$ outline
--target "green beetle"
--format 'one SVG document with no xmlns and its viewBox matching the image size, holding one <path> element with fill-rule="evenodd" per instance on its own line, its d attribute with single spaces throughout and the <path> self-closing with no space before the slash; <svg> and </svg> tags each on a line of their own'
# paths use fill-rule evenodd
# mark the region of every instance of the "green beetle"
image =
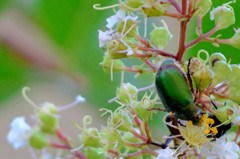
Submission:
<svg viewBox="0 0 240 159">
<path fill-rule="evenodd" d="M 189 87 L 189 81 L 185 74 L 184 73 L 175 63 L 173 59 L 166 59 L 158 70 L 156 75 L 156 79 L 155 83 L 158 94 L 164 106 L 168 112 L 173 112 L 175 117 L 176 117 L 183 120 L 190 120 L 194 123 L 197 123 L 199 120 L 200 109 L 194 104 L 194 101 L 192 93 Z"/>
</svg>

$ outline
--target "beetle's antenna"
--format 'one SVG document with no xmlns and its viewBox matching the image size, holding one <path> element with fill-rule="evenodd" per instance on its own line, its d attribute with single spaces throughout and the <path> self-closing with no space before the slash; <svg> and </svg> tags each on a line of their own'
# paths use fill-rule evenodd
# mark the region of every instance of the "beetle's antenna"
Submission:
<svg viewBox="0 0 240 159">
<path fill-rule="evenodd" d="M 215 109 L 219 109 L 218 108 L 215 103 L 211 100 L 211 102 Z"/>
</svg>

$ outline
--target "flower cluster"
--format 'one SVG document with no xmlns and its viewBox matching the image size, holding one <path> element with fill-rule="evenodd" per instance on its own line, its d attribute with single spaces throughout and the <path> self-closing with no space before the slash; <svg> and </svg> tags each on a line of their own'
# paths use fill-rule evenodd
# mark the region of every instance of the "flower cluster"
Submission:
<svg viewBox="0 0 240 159">
<path fill-rule="evenodd" d="M 129 0 L 121 1 L 117 4 L 106 7 L 101 7 L 97 4 L 93 7 L 98 10 L 113 9 L 114 15 L 108 18 L 106 26 L 99 30 L 99 46 L 106 50 L 101 65 L 106 73 L 111 73 L 111 78 L 115 72 L 128 72 L 136 73 L 136 78 L 143 75 L 153 75 L 155 80 L 152 85 L 142 88 L 138 88 L 130 83 L 124 83 L 124 77 L 122 73 L 122 81 L 116 92 L 116 97 L 108 101 L 115 102 L 118 106 L 116 110 L 100 109 L 102 116 L 108 114 L 107 124 L 99 130 L 88 125 L 92 122 L 91 116 L 85 116 L 83 120 L 84 126 L 80 127 L 75 123 L 81 132 L 79 136 L 81 147 L 72 146 L 70 141 L 61 133 L 58 127 L 58 111 L 66 108 L 57 108 L 54 104 L 46 103 L 41 107 L 37 106 L 30 101 L 36 108 L 36 118 L 38 122 L 33 128 L 23 122 L 23 117 L 19 122 L 24 124 L 15 128 L 14 120 L 7 139 L 17 148 L 24 145 L 29 141 L 31 147 L 41 149 L 48 147 L 52 147 L 70 150 L 71 157 L 95 159 L 116 158 L 156 158 L 161 159 L 192 158 L 226 158 L 237 159 L 240 153 L 238 140 L 240 133 L 239 115 L 240 93 L 240 66 L 232 63 L 221 53 L 214 53 L 210 55 L 206 50 L 200 50 L 197 57 L 192 57 L 184 61 L 183 56 L 188 49 L 202 41 L 209 41 L 215 46 L 222 44 L 227 44 L 240 49 L 240 37 L 239 30 L 229 39 L 220 39 L 219 35 L 213 37 L 214 33 L 230 27 L 235 23 L 235 15 L 232 6 L 234 2 L 229 2 L 212 9 L 212 0 L 181 0 L 181 4 L 174 0 Z M 153 30 L 147 31 L 147 20 L 152 17 L 161 17 L 163 16 L 172 17 L 179 21 L 180 25 L 179 45 L 177 53 L 171 53 L 164 51 L 173 36 L 169 30 L 166 22 L 162 21 L 162 26 L 158 27 L 153 23 Z M 153 138 L 149 126 L 149 122 L 152 113 L 157 111 L 162 111 L 166 113 L 163 122 L 171 133 L 160 141 Z M 193 17 L 197 17 L 197 38 L 188 43 L 184 42 L 187 35 L 187 26 Z M 203 19 L 210 12 L 210 19 L 215 21 L 215 27 L 203 35 L 202 25 Z M 238 128 L 238 132 L 234 134 L 236 138 L 229 140 L 225 136 L 233 126 Z M 127 60 L 131 58 L 138 58 L 143 62 L 139 65 L 128 66 Z M 54 134 L 62 143 L 58 144 L 49 141 L 46 134 Z M 139 30 L 141 22 L 144 22 L 144 36 L 140 35 Z M 74 104 L 85 101 L 82 97 L 78 96 Z M 176 12 L 169 11 L 169 7 L 174 7 Z M 140 91 L 146 91 L 143 96 L 138 95 Z M 206 55 L 206 60 L 202 59 L 201 53 Z M 152 89 L 156 86 L 156 91 Z"/>
</svg>

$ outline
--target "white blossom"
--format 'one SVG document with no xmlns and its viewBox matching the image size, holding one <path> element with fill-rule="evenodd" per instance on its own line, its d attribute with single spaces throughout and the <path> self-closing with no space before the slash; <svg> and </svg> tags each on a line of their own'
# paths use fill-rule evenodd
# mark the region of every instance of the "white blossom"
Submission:
<svg viewBox="0 0 240 159">
<path fill-rule="evenodd" d="M 18 117 L 14 118 L 10 125 L 11 128 L 7 136 L 7 138 L 8 142 L 12 144 L 15 149 L 17 149 L 26 145 L 27 144 L 27 140 L 29 136 L 29 132 L 31 131 L 31 126 L 25 122 L 25 118 L 22 116 L 20 117 Z"/>
<path fill-rule="evenodd" d="M 108 42 L 113 39 L 112 38 L 113 31 L 106 31 L 104 32 L 100 30 L 98 30 L 99 34 L 99 47 L 102 47 L 108 43 L 106 42 Z"/>
<path fill-rule="evenodd" d="M 159 153 L 156 159 L 177 159 L 177 157 L 173 157 L 174 152 L 173 151 L 173 150 L 167 147 L 166 149 L 160 149 Z"/>
<path fill-rule="evenodd" d="M 218 139 L 215 140 L 217 141 L 210 142 L 206 144 L 204 144 L 202 149 L 200 153 L 207 156 L 207 159 L 217 159 L 215 158 L 224 159 L 238 159 L 238 155 L 239 147 L 235 142 L 230 142 L 226 140 L 226 137 L 222 137 Z"/>
</svg>

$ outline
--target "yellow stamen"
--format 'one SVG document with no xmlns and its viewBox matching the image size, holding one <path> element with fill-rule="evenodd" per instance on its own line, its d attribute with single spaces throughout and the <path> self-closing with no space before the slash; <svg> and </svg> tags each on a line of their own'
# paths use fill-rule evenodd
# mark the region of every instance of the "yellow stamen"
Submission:
<svg viewBox="0 0 240 159">
<path fill-rule="evenodd" d="M 204 132 L 205 134 L 209 134 L 210 132 L 210 130 L 209 129 L 205 129 Z"/>
<path fill-rule="evenodd" d="M 213 125 L 215 122 L 212 118 L 207 118 L 207 123 Z"/>
<path fill-rule="evenodd" d="M 190 125 L 192 125 L 193 124 L 191 120 L 189 120 L 188 123 Z"/>
<path fill-rule="evenodd" d="M 212 127 L 211 130 L 213 134 L 217 134 L 218 132 L 218 131 L 216 127 Z"/>
<path fill-rule="evenodd" d="M 207 128 L 209 128 L 209 125 L 207 124 L 204 126 Z"/>
</svg>

